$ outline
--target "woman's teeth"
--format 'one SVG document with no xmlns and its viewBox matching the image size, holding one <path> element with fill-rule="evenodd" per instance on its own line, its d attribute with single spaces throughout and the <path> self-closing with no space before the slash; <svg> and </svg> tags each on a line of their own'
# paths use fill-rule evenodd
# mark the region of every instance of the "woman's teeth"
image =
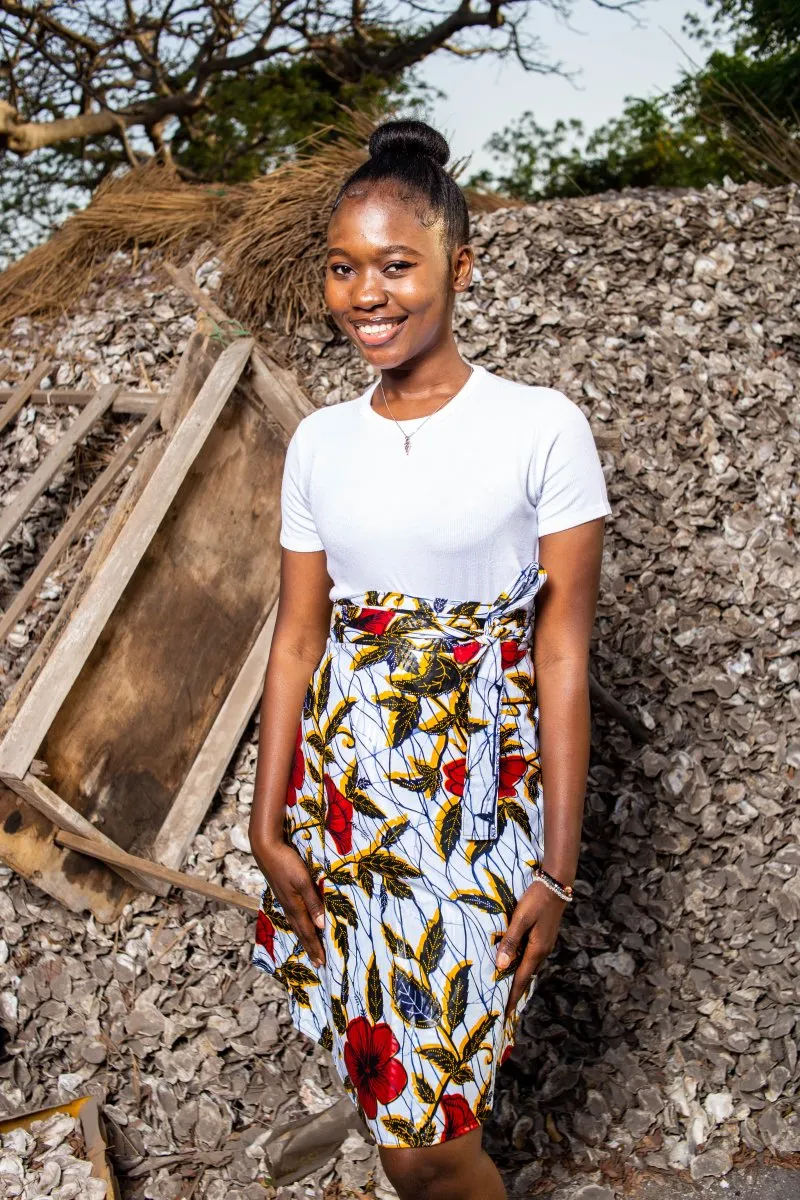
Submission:
<svg viewBox="0 0 800 1200">
<path fill-rule="evenodd" d="M 370 344 L 378 344 L 389 340 L 393 337 L 403 324 L 402 319 L 397 321 L 373 322 L 366 324 L 358 324 L 354 326 L 361 340 Z"/>
</svg>

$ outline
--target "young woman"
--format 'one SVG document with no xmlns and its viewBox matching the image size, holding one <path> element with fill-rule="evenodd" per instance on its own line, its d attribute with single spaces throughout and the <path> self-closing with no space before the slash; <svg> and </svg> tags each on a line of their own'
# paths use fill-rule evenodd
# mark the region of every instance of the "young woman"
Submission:
<svg viewBox="0 0 800 1200">
<path fill-rule="evenodd" d="M 344 1083 L 380 1148 L 382 1162 L 402 1200 L 497 1200 L 505 1195 L 498 1171 L 481 1147 L 481 1123 L 491 1109 L 498 1067 L 510 1051 L 538 969 L 554 946 L 577 866 L 590 741 L 588 658 L 599 580 L 604 520 L 610 510 L 595 444 L 582 411 L 557 390 L 514 383 L 460 357 L 451 328 L 455 298 L 471 284 L 473 261 L 464 196 L 444 167 L 449 157 L 445 139 L 422 122 L 398 121 L 379 126 L 370 140 L 370 159 L 343 184 L 329 222 L 325 299 L 338 325 L 381 378 L 355 399 L 323 408 L 302 420 L 288 446 L 282 489 L 280 602 L 266 676 L 250 834 L 252 850 L 266 878 L 253 961 L 284 981 L 296 1027 L 330 1050 Z"/>
</svg>

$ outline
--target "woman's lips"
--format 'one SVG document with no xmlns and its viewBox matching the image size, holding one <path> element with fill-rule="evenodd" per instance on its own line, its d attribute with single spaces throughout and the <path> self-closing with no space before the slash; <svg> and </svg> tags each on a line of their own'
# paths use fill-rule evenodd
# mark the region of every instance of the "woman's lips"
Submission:
<svg viewBox="0 0 800 1200">
<path fill-rule="evenodd" d="M 380 346 L 392 340 L 400 330 L 406 319 L 402 318 L 358 324 L 352 321 L 350 322 L 361 342 L 368 346 Z"/>
</svg>

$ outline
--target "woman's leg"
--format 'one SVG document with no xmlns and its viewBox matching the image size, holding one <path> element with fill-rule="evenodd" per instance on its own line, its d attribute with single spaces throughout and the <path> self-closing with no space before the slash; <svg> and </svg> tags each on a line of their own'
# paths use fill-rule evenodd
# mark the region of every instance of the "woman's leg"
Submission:
<svg viewBox="0 0 800 1200">
<path fill-rule="evenodd" d="M 506 1194 L 499 1172 L 490 1158 L 482 1148 L 481 1139 L 482 1130 L 478 1128 L 445 1142 L 422 1148 L 380 1148 L 380 1157 L 385 1171 L 401 1200 L 505 1200 Z"/>
</svg>

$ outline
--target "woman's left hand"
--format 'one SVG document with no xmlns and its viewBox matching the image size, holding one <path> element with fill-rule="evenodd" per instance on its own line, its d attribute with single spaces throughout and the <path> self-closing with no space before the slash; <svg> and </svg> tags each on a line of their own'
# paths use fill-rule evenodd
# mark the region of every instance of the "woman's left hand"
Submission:
<svg viewBox="0 0 800 1200">
<path fill-rule="evenodd" d="M 502 971 L 514 960 L 522 948 L 522 956 L 514 976 L 505 1014 L 506 1019 L 529 986 L 532 977 L 555 946 L 561 921 L 567 902 L 562 900 L 549 888 L 541 883 L 534 881 L 524 893 L 515 907 L 507 929 L 497 948 L 496 967 Z"/>
</svg>

